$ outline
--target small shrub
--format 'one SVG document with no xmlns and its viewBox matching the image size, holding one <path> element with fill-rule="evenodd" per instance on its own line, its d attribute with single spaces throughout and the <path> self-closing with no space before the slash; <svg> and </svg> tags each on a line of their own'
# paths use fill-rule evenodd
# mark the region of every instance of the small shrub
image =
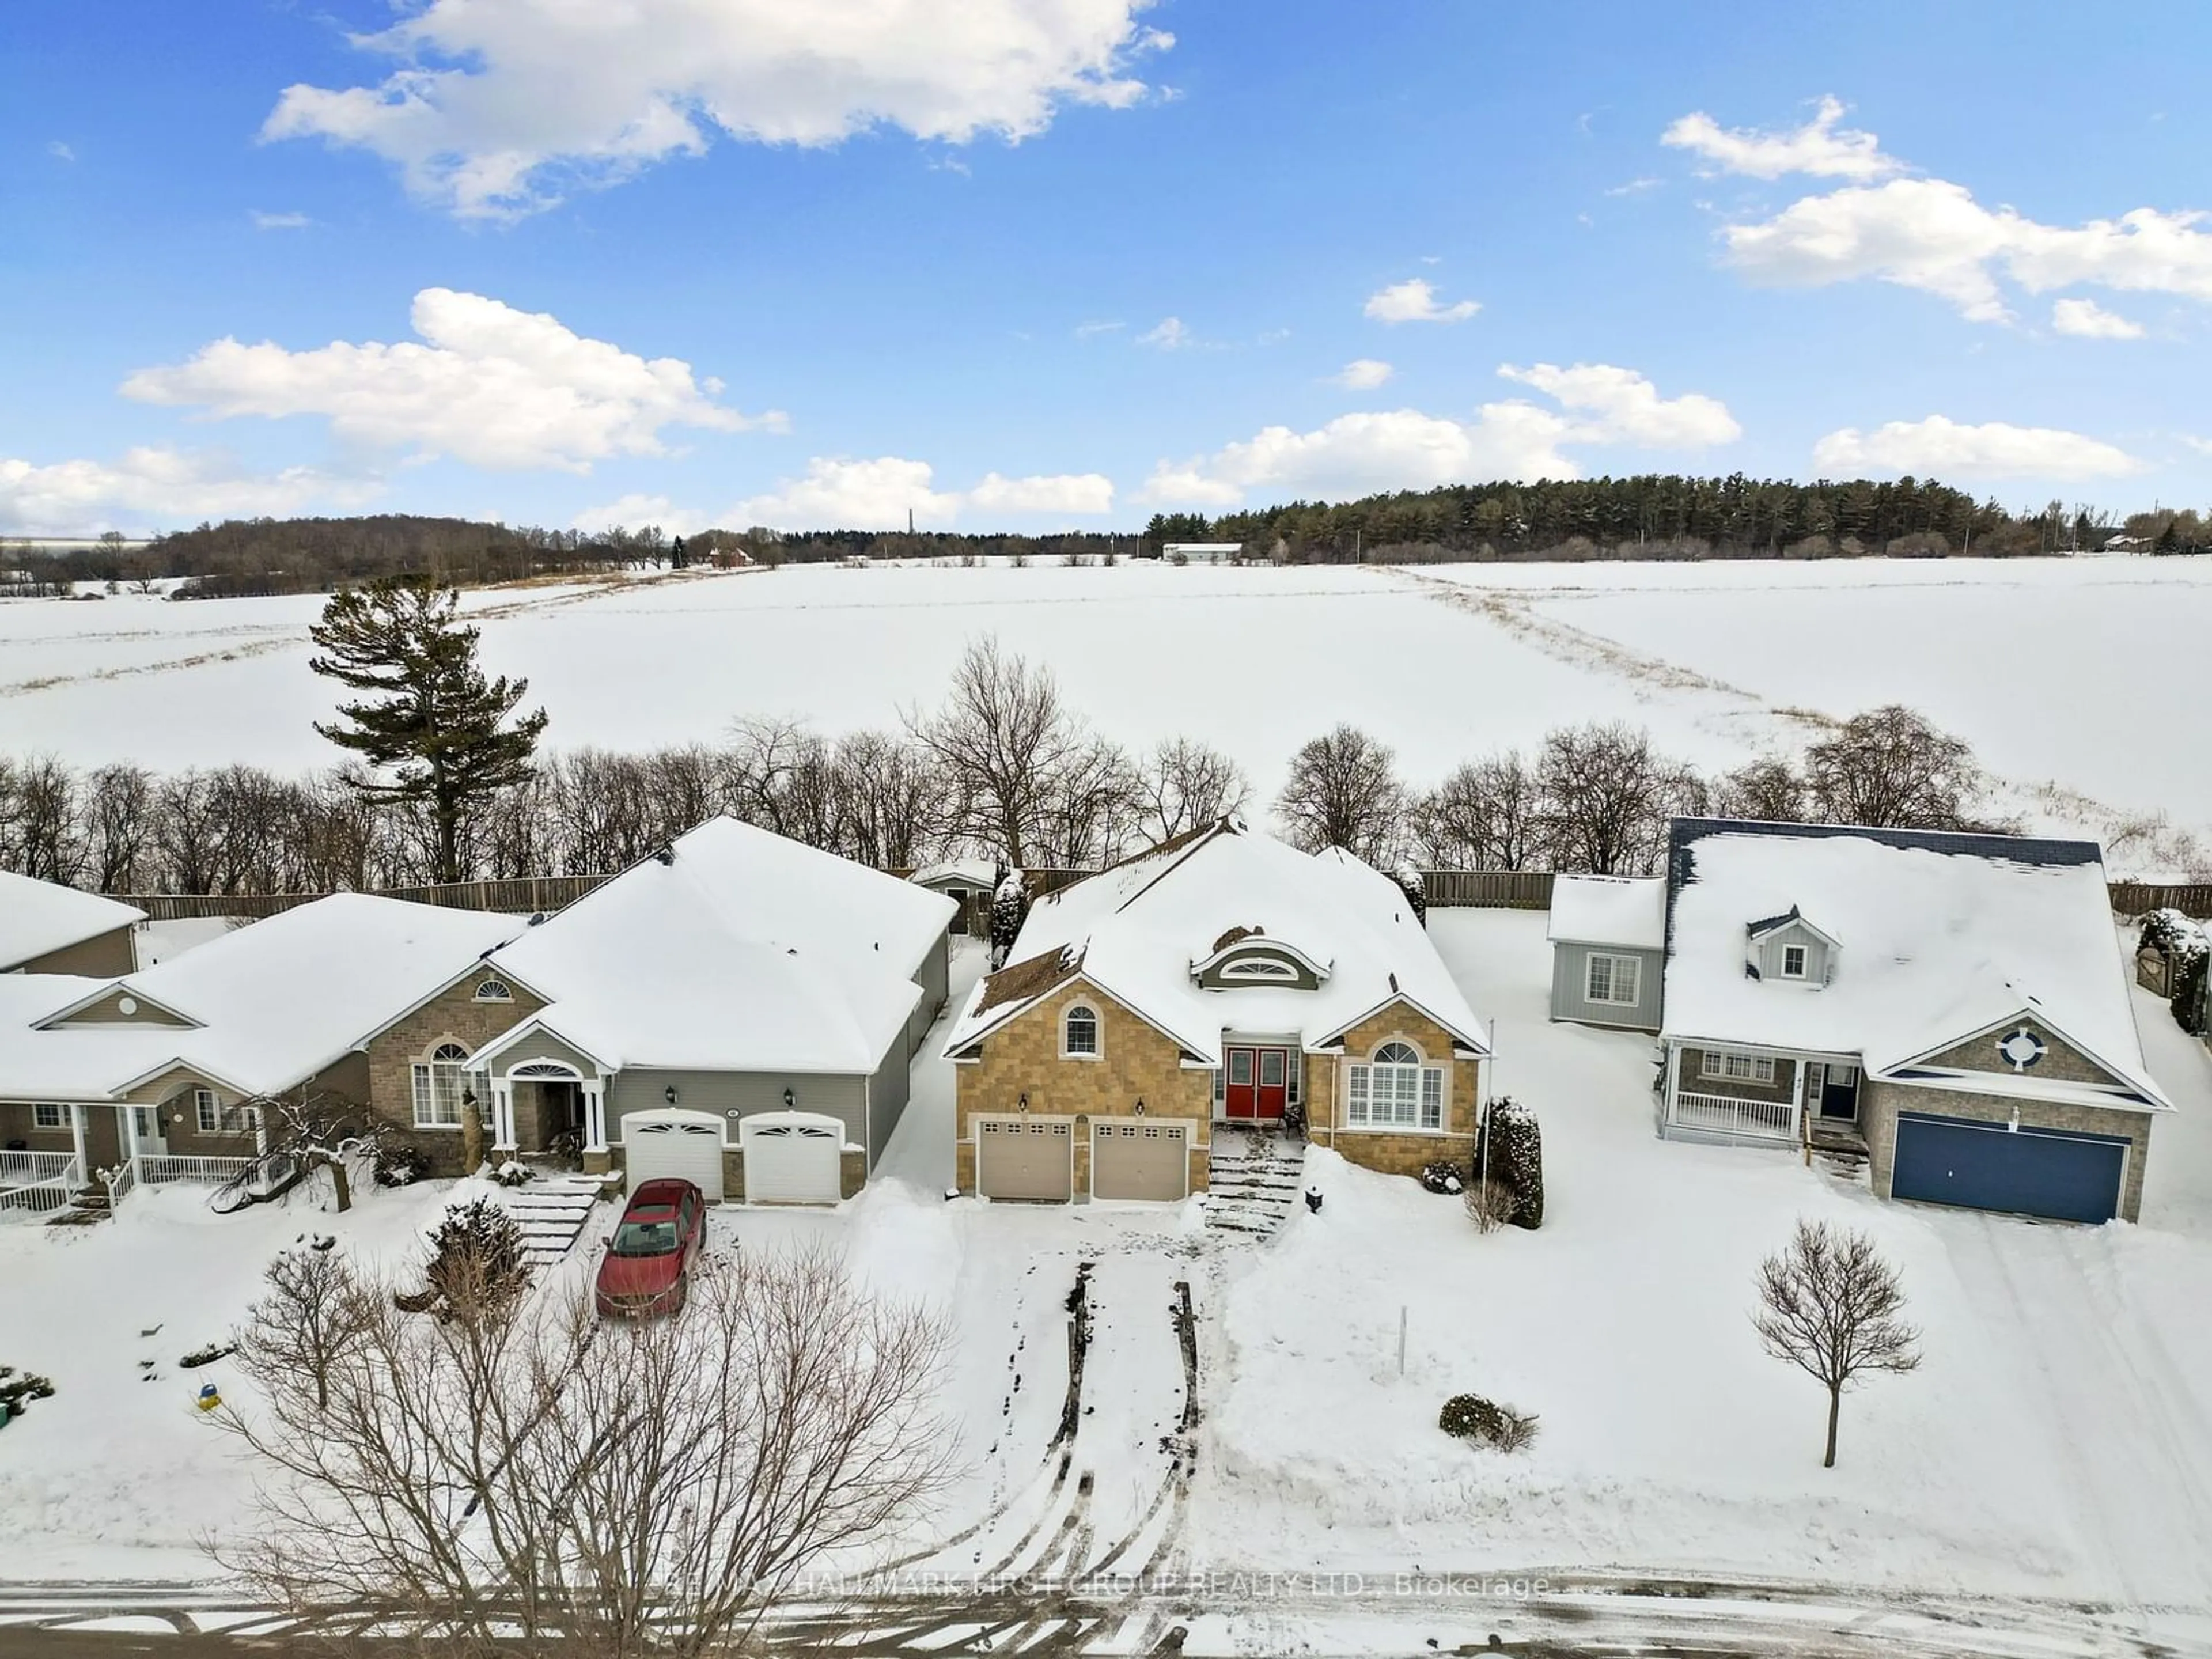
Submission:
<svg viewBox="0 0 2212 1659">
<path fill-rule="evenodd" d="M 425 1274 L 441 1319 L 460 1317 L 468 1322 L 502 1316 L 520 1300 L 530 1282 L 522 1231 L 512 1215 L 500 1204 L 485 1197 L 451 1207 L 430 1237 L 434 1255 Z"/>
<path fill-rule="evenodd" d="M 373 1176 L 378 1185 L 387 1188 L 398 1188 L 410 1185 L 429 1175 L 432 1162 L 427 1151 L 410 1144 L 394 1141 L 379 1146 L 374 1161 Z"/>
<path fill-rule="evenodd" d="M 1531 1230 L 1540 1227 L 1545 1212 L 1540 1131 L 1532 1109 L 1508 1097 L 1501 1097 L 1492 1103 L 1485 1115 L 1483 1137 L 1478 1147 L 1478 1173 L 1486 1172 L 1492 1185 L 1503 1182 L 1515 1197 L 1513 1224 Z"/>
<path fill-rule="evenodd" d="M 0 1365 L 0 1406 L 9 1418 L 22 1416 L 30 1400 L 50 1398 L 55 1394 L 54 1385 L 46 1377 L 34 1373 L 19 1372 L 12 1366 Z"/>
<path fill-rule="evenodd" d="M 507 1188 L 519 1188 L 532 1179 L 534 1173 L 529 1167 L 512 1159 L 504 1162 L 495 1170 L 491 1178 L 498 1184 Z"/>
<path fill-rule="evenodd" d="M 1419 1177 L 1424 1187 L 1431 1193 L 1456 1195 L 1464 1190 L 1468 1183 L 1466 1167 L 1452 1160 L 1437 1160 L 1425 1164 Z"/>
<path fill-rule="evenodd" d="M 1301 1101 L 1285 1104 L 1279 1121 L 1281 1132 L 1285 1137 L 1294 1141 L 1305 1139 L 1309 1125 L 1309 1117 L 1306 1107 Z"/>
<path fill-rule="evenodd" d="M 235 1345 L 228 1343 L 210 1343 L 182 1356 L 178 1363 L 181 1368 L 199 1368 L 230 1356 L 235 1352 Z"/>
<path fill-rule="evenodd" d="M 1489 1234 L 1513 1221 L 1517 1206 L 1510 1190 L 1502 1182 L 1478 1182 L 1468 1187 L 1463 1195 L 1463 1202 L 1468 1213 L 1480 1233 Z"/>
<path fill-rule="evenodd" d="M 1507 1454 L 1521 1450 L 1534 1442 L 1540 1419 L 1473 1394 L 1462 1394 L 1448 1399 L 1439 1416 L 1439 1428 L 1455 1437 L 1473 1440 Z"/>
</svg>

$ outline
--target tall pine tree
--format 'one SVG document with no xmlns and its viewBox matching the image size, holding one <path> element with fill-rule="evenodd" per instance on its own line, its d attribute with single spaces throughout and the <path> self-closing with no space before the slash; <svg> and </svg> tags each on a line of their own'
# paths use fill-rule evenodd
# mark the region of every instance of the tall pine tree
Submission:
<svg viewBox="0 0 2212 1659">
<path fill-rule="evenodd" d="M 548 714 L 541 708 L 506 724 L 527 689 L 527 679 L 488 680 L 477 659 L 479 630 L 459 623 L 458 592 L 420 576 L 402 576 L 333 596 L 309 634 L 319 652 L 310 667 L 363 696 L 339 706 L 339 721 L 314 724 L 319 733 L 388 774 L 360 775 L 354 787 L 374 799 L 428 805 L 436 839 L 436 879 L 447 883 L 465 878 L 460 853 L 469 818 L 489 798 L 526 780 Z"/>
</svg>

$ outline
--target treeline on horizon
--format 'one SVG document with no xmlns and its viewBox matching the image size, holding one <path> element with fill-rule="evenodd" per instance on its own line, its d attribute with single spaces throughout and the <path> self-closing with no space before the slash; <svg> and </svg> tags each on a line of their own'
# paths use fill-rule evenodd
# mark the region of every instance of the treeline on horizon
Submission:
<svg viewBox="0 0 2212 1659">
<path fill-rule="evenodd" d="M 1226 513 L 1155 514 L 1141 535 L 1076 531 L 1040 535 L 919 531 L 717 529 L 676 538 L 655 525 L 586 532 L 404 514 L 226 521 L 161 536 L 137 548 L 112 535 L 98 545 L 27 556 L 0 540 L 0 581 L 24 592 L 63 592 L 73 581 L 142 586 L 180 581 L 179 598 L 333 591 L 387 575 L 416 572 L 461 586 L 678 564 L 801 563 L 906 558 L 1060 562 L 1158 556 L 1173 542 L 1237 543 L 1250 560 L 1314 563 L 1889 556 L 2024 556 L 2101 550 L 2120 534 L 2150 552 L 2212 551 L 2212 520 L 2192 510 L 2142 512 L 2118 520 L 2104 510 L 2051 501 L 2039 511 L 2014 511 L 1929 479 L 1792 481 L 1657 475 L 1460 485 Z"/>
</svg>

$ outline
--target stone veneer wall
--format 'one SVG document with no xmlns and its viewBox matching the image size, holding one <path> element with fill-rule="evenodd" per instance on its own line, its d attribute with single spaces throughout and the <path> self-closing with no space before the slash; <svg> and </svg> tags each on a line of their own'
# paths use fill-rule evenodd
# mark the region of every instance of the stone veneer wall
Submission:
<svg viewBox="0 0 2212 1659">
<path fill-rule="evenodd" d="M 1387 1173 L 1418 1177 L 1425 1164 L 1444 1158 L 1471 1166 L 1481 1089 L 1480 1060 L 1450 1059 L 1453 1040 L 1439 1025 L 1406 1005 L 1396 1003 L 1346 1033 L 1342 1060 L 1329 1054 L 1306 1055 L 1309 1141 L 1334 1149 L 1349 1161 Z M 1364 1060 L 1382 1043 L 1395 1040 L 1412 1043 L 1427 1064 L 1445 1064 L 1444 1127 L 1439 1132 L 1368 1130 L 1344 1123 L 1343 1065 Z"/>
<path fill-rule="evenodd" d="M 436 1042 L 449 1038 L 476 1054 L 482 1047 L 538 1011 L 544 1004 L 517 984 L 512 1001 L 487 1003 L 475 1001 L 473 989 L 488 975 L 472 969 L 437 996 L 373 1038 L 368 1046 L 368 1109 L 404 1139 L 421 1147 L 431 1157 L 433 1174 L 448 1176 L 460 1175 L 459 1128 L 416 1128 L 413 1121 L 411 1066 Z M 478 1103 L 489 1149 L 491 1102 L 487 1099 Z"/>
</svg>

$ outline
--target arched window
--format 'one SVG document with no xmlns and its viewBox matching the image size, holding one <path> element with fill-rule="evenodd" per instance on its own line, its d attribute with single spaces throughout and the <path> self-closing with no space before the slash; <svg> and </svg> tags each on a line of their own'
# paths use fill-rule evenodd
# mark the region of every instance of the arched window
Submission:
<svg viewBox="0 0 2212 1659">
<path fill-rule="evenodd" d="M 414 1120 L 417 1128 L 453 1127 L 459 1126 L 468 1050 L 457 1042 L 445 1041 L 437 1043 L 412 1068 Z"/>
<path fill-rule="evenodd" d="M 1070 1006 L 1063 1016 L 1063 1056 L 1071 1058 L 1097 1059 L 1101 1054 L 1099 1016 L 1095 1009 L 1080 1003 Z"/>
<path fill-rule="evenodd" d="M 478 983 L 474 993 L 474 1000 L 479 1002 L 499 1003 L 511 1002 L 514 999 L 513 990 L 506 981 L 497 977 L 489 977 Z"/>
<path fill-rule="evenodd" d="M 1355 1127 L 1435 1132 L 1443 1129 L 1444 1068 L 1425 1065 L 1419 1050 L 1407 1042 L 1389 1041 L 1376 1047 L 1369 1063 L 1354 1063 L 1347 1067 L 1346 1121 Z"/>
</svg>

